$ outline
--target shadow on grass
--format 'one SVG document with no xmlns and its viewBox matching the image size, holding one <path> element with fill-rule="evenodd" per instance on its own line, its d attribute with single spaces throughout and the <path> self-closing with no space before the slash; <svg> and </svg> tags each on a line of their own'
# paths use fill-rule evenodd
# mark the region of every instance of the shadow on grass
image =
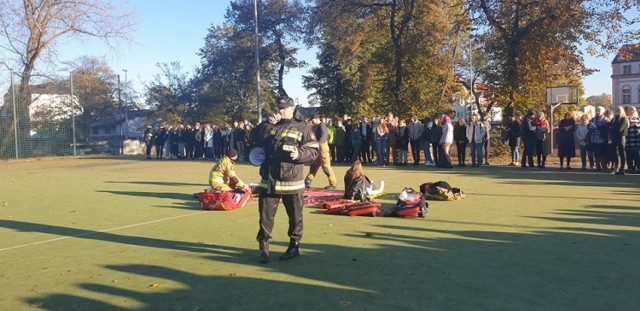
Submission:
<svg viewBox="0 0 640 311">
<path fill-rule="evenodd" d="M 512 183 L 515 178 L 519 184 L 537 184 L 567 186 L 620 187 L 640 187 L 640 175 L 618 175 L 608 174 L 600 172 L 575 170 L 569 171 L 561 171 L 556 168 L 539 169 L 533 168 L 524 169 L 519 167 L 501 166 L 485 166 L 476 168 L 472 167 L 456 167 L 452 169 L 444 169 L 432 167 L 416 166 L 410 166 L 402 167 L 391 166 L 384 168 L 378 168 L 370 167 L 365 170 L 379 170 L 380 173 L 386 170 L 391 170 L 446 174 L 451 174 L 464 176 L 492 178 Z M 424 180 L 423 182 L 436 181 L 434 180 Z"/>
<path fill-rule="evenodd" d="M 178 201 L 183 202 L 176 205 L 165 206 L 171 208 L 186 209 L 190 210 L 199 209 L 197 200 L 193 198 L 193 194 L 180 193 L 172 192 L 155 192 L 133 191 L 117 191 L 103 190 L 99 190 L 95 192 L 108 193 L 116 195 L 122 195 L 140 197 L 146 197 L 164 199 L 169 199 Z"/>
<path fill-rule="evenodd" d="M 201 186 L 205 189 L 208 185 L 201 183 L 188 183 L 176 182 L 144 181 L 131 181 L 127 182 L 117 181 L 105 181 L 105 183 L 116 184 L 129 184 L 142 185 L 163 186 L 167 186 L 171 187 L 180 186 Z"/>
<path fill-rule="evenodd" d="M 190 252 L 196 252 L 213 253 L 217 252 L 226 253 L 229 251 L 239 251 L 234 247 L 228 248 L 216 246 L 204 243 L 198 243 L 168 240 L 133 236 L 121 235 L 109 232 L 102 232 L 80 229 L 58 226 L 9 220 L 0 220 L 0 227 L 15 230 L 21 232 L 34 232 L 43 233 L 66 237 L 84 239 L 104 241 L 136 246 L 167 249 Z"/>
<path fill-rule="evenodd" d="M 288 262 L 274 261 L 266 265 L 256 264 L 256 250 L 239 248 L 227 245 L 210 245 L 125 236 L 107 233 L 87 234 L 81 237 L 126 244 L 192 252 L 211 260 L 212 265 L 223 264 L 227 272 L 208 275 L 206 269 L 195 267 L 187 271 L 168 266 L 140 264 L 108 265 L 106 269 L 159 281 L 162 285 L 159 289 L 131 290 L 117 284 L 79 283 L 78 288 L 93 293 L 85 297 L 63 293 L 52 294 L 25 300 L 30 304 L 46 302 L 41 308 L 50 310 L 73 309 L 107 310 L 118 309 L 117 301 L 135 301 L 141 310 L 461 310 L 639 310 L 640 302 L 637 292 L 640 287 L 640 267 L 637 263 L 640 253 L 640 216 L 627 206 L 607 206 L 591 205 L 586 212 L 559 210 L 551 217 L 541 217 L 548 225 L 544 227 L 505 226 L 501 232 L 492 222 L 473 223 L 474 230 L 452 229 L 429 229 L 429 222 L 442 222 L 437 220 L 396 220 L 385 224 L 368 222 L 367 231 L 354 231 L 341 236 L 348 242 L 303 244 L 303 256 Z M 86 233 L 82 230 L 0 220 L 0 226 L 21 230 L 76 236 Z M 245 266 L 251 266 L 257 275 L 239 275 L 233 270 L 252 271 Z M 97 297 L 110 297 L 107 303 Z"/>
</svg>

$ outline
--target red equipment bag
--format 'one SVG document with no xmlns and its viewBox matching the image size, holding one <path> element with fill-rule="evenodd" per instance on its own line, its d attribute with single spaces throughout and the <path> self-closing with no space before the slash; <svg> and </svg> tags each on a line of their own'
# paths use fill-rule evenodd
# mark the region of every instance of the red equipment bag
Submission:
<svg viewBox="0 0 640 311">
<path fill-rule="evenodd" d="M 198 199 L 200 207 L 205 210 L 223 210 L 230 211 L 242 207 L 244 207 L 251 198 L 251 189 L 246 189 L 244 190 L 229 191 L 223 192 L 224 191 L 208 192 L 202 192 L 198 193 Z"/>
<path fill-rule="evenodd" d="M 382 211 L 379 203 L 369 202 L 364 202 L 366 203 L 357 204 L 347 208 L 349 217 L 350 216 L 356 216 L 369 215 L 373 217 L 375 217 Z"/>
<path fill-rule="evenodd" d="M 415 218 L 419 217 L 421 208 L 420 206 L 415 206 L 415 207 L 400 209 L 395 212 L 396 215 L 400 217 L 409 218 Z"/>
<path fill-rule="evenodd" d="M 423 193 L 417 192 L 411 188 L 404 188 L 400 195 L 398 196 L 398 200 L 395 207 L 385 212 L 384 216 L 393 216 L 407 218 L 426 217 L 427 207 L 428 209 L 428 203 L 426 202 Z"/>
</svg>

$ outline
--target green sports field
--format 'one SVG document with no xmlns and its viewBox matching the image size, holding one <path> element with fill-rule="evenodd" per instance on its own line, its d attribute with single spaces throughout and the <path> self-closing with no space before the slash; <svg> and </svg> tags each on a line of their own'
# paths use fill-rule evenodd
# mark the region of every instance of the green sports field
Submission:
<svg viewBox="0 0 640 311">
<path fill-rule="evenodd" d="M 620 176 L 581 171 L 535 170 L 498 166 L 444 170 L 421 167 L 364 167 L 368 176 L 375 180 L 385 179 L 387 196 L 379 200 L 386 209 L 395 203 L 393 196 L 407 186 L 415 187 L 424 182 L 443 180 L 466 191 L 467 198 L 453 202 L 430 202 L 427 219 L 330 216 L 313 207 L 305 208 L 305 231 L 300 257 L 283 263 L 276 258 L 287 247 L 287 219 L 283 207 L 277 215 L 271 264 L 257 264 L 257 201 L 233 212 L 201 211 L 191 195 L 204 189 L 212 162 L 170 161 L 148 161 L 132 158 L 69 158 L 0 163 L 0 309 L 5 310 L 472 310 L 640 310 L 640 175 Z M 235 168 L 244 182 L 258 181 L 257 168 L 240 164 Z M 326 186 L 326 178 L 320 174 L 313 186 Z M 339 181 L 348 167 L 334 167 Z"/>
</svg>

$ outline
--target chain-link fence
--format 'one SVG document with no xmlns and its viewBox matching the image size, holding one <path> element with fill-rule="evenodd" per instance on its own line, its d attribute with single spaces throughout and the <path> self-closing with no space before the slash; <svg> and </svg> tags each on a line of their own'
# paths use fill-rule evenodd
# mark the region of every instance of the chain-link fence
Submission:
<svg viewBox="0 0 640 311">
<path fill-rule="evenodd" d="M 0 78 L 0 86 L 6 86 L 7 90 L 0 105 L 0 159 L 21 159 L 35 157 L 80 155 L 93 154 L 140 154 L 139 140 L 150 116 L 149 111 L 125 103 L 133 103 L 131 85 L 125 80 L 121 85 L 120 76 L 109 71 L 97 72 L 80 68 L 66 77 L 39 78 L 28 87 L 21 85 L 15 70 L 6 78 Z"/>
<path fill-rule="evenodd" d="M 21 159 L 35 157 L 79 155 L 101 153 L 120 154 L 123 136 L 117 135 L 102 136 L 100 140 L 93 140 L 85 136 L 84 131 L 77 127 L 75 115 L 59 118 L 48 116 L 39 117 L 33 115 L 28 118 L 20 118 L 17 106 L 14 110 L 13 103 L 5 103 L 0 109 L 0 158 L 5 160 L 10 159 Z"/>
<path fill-rule="evenodd" d="M 112 154 L 122 154 L 127 143 L 125 140 L 131 131 L 126 130 L 129 123 L 126 112 L 113 111 L 105 114 L 112 116 L 104 118 L 103 122 L 96 123 L 95 118 L 84 111 L 73 94 L 73 90 L 58 88 L 45 84 L 30 87 L 30 101 L 21 100 L 17 86 L 13 84 L 3 98 L 3 104 L 0 108 L 0 159 L 21 159 L 35 157 L 80 155 L 105 153 Z"/>
</svg>

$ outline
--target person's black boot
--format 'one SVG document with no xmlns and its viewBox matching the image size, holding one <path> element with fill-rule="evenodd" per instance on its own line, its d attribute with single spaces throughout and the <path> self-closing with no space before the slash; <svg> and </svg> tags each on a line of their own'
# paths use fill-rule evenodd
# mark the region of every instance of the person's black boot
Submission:
<svg viewBox="0 0 640 311">
<path fill-rule="evenodd" d="M 297 257 L 299 254 L 299 243 L 293 240 L 291 240 L 287 249 L 284 254 L 279 257 L 280 260 L 288 260 Z"/>
<path fill-rule="evenodd" d="M 269 242 L 267 241 L 259 241 L 259 251 L 260 249 L 259 261 L 260 263 L 265 264 L 269 262 L 270 261 L 269 256 Z"/>
</svg>

